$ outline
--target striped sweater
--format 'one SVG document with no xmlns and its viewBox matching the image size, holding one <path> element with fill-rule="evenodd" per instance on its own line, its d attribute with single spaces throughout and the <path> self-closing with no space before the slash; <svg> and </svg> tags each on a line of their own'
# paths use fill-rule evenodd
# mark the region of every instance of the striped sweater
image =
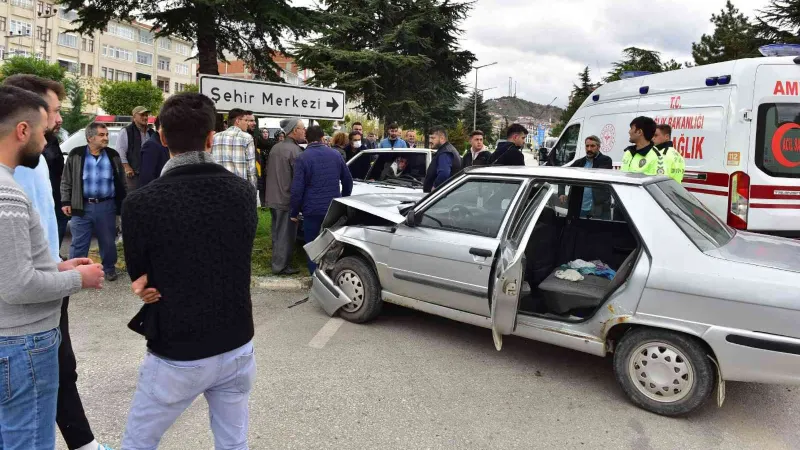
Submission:
<svg viewBox="0 0 800 450">
<path fill-rule="evenodd" d="M 80 291 L 82 283 L 80 274 L 75 270 L 59 272 L 56 262 L 51 257 L 40 218 L 22 189 L 13 178 L 13 170 L 0 164 L 0 249 L 0 336 L 22 336 L 46 331 L 58 327 L 60 318 L 61 298 Z"/>
</svg>

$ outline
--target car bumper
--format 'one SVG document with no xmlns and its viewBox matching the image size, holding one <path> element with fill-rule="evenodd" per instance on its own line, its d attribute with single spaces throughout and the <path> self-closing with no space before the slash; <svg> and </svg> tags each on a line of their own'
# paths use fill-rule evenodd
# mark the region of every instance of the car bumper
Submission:
<svg viewBox="0 0 800 450">
<path fill-rule="evenodd" d="M 725 380 L 750 382 L 800 385 L 800 339 L 781 336 L 720 327 L 711 327 L 705 334 L 703 338 L 713 349 Z"/>
<path fill-rule="evenodd" d="M 309 297 L 318 303 L 325 311 L 329 316 L 333 316 L 340 308 L 352 302 L 352 300 L 339 288 L 335 284 L 323 271 L 316 270 L 312 277 L 312 285 Z"/>
</svg>

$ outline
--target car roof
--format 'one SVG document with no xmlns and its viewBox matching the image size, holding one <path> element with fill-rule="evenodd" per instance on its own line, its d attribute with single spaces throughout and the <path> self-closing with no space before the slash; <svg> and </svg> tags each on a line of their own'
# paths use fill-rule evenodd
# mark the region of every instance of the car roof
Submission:
<svg viewBox="0 0 800 450">
<path fill-rule="evenodd" d="M 465 172 L 471 174 L 501 175 L 556 178 L 604 182 L 634 185 L 643 185 L 671 179 L 665 175 L 653 176 L 610 169 L 597 169 L 566 167 L 538 166 L 473 166 L 465 169 Z"/>
</svg>

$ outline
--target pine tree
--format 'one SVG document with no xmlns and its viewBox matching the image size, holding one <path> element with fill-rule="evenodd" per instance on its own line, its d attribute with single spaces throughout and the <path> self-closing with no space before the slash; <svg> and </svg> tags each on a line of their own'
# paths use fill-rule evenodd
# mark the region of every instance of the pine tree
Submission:
<svg viewBox="0 0 800 450">
<path fill-rule="evenodd" d="M 574 84 L 570 96 L 569 104 L 562 114 L 559 121 L 551 130 L 551 134 L 556 136 L 560 134 L 566 124 L 583 103 L 596 88 L 597 86 L 592 84 L 588 65 L 582 72 L 578 74 L 579 78 L 579 85 Z"/>
<path fill-rule="evenodd" d="M 321 86 L 334 86 L 345 91 L 360 104 L 358 108 L 386 123 L 396 121 L 406 128 L 429 129 L 433 126 L 454 126 L 459 114 L 453 110 L 465 87 L 461 80 L 470 70 L 475 57 L 472 52 L 458 48 L 459 27 L 470 8 L 470 4 L 436 0 L 323 0 L 319 8 L 329 19 L 316 30 L 319 35 L 307 43 L 297 43 L 297 60 L 300 67 L 310 69 L 315 73 L 309 83 Z"/>
<path fill-rule="evenodd" d="M 765 41 L 761 43 L 777 42 L 791 44 L 800 44 L 800 2 L 796 0 L 770 0 L 769 4 L 764 9 L 759 11 L 754 27 L 756 33 L 759 38 Z"/>
<path fill-rule="evenodd" d="M 476 130 L 481 130 L 484 134 L 484 140 L 487 142 L 493 142 L 492 130 L 493 126 L 491 117 L 488 110 L 488 106 L 483 97 L 482 93 L 477 92 L 477 125 L 473 125 L 473 118 L 475 115 L 475 101 L 476 93 L 473 91 L 464 105 L 461 115 L 465 129 L 469 132 Z"/>
<path fill-rule="evenodd" d="M 623 50 L 623 60 L 613 63 L 611 72 L 604 78 L 605 83 L 620 80 L 623 72 L 630 71 L 644 71 L 653 73 L 657 73 L 679 69 L 684 66 L 673 60 L 664 63 L 661 59 L 660 53 L 656 51 L 633 47 L 629 47 Z"/>
<path fill-rule="evenodd" d="M 255 74 L 269 80 L 279 80 L 278 67 L 271 58 L 274 51 L 284 51 L 283 41 L 287 36 L 302 37 L 314 30 L 318 17 L 315 12 L 303 7 L 296 7 L 283 0 L 177 0 L 166 2 L 155 0 L 62 0 L 59 5 L 78 12 L 77 32 L 84 33 L 105 29 L 110 20 L 137 21 L 153 24 L 157 37 L 174 35 L 196 43 L 198 52 L 199 72 L 203 74 L 218 74 L 217 60 L 226 60 L 225 53 L 231 54 L 247 62 Z"/>
<path fill-rule="evenodd" d="M 92 121 L 92 117 L 83 114 L 82 110 L 85 99 L 85 94 L 79 79 L 67 79 L 64 84 L 68 99 L 71 107 L 63 112 L 63 120 L 62 127 L 70 133 L 73 133 L 85 127 Z"/>
<path fill-rule="evenodd" d="M 744 15 L 728 0 L 724 9 L 718 14 L 712 14 L 710 21 L 716 27 L 712 35 L 702 34 L 700 42 L 692 44 L 692 54 L 696 65 L 702 65 L 738 59 L 760 56 L 758 48 L 761 43 L 756 34 L 756 29 Z"/>
</svg>

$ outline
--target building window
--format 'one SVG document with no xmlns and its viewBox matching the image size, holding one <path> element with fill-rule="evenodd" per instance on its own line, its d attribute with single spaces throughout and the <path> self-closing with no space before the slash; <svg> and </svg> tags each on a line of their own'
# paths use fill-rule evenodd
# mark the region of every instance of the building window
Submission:
<svg viewBox="0 0 800 450">
<path fill-rule="evenodd" d="M 165 93 L 169 93 L 170 84 L 170 80 L 168 79 L 163 79 L 159 78 L 157 81 L 157 87 L 163 91 Z"/>
<path fill-rule="evenodd" d="M 45 6 L 44 2 L 40 1 L 38 2 L 37 3 L 37 10 L 39 14 L 44 14 L 45 10 Z"/>
<path fill-rule="evenodd" d="M 32 27 L 30 23 L 28 23 L 12 19 L 9 22 L 9 35 L 17 35 L 30 36 L 32 31 Z"/>
<path fill-rule="evenodd" d="M 139 42 L 146 45 L 152 46 L 154 43 L 154 35 L 151 31 L 139 29 L 138 31 L 139 35 Z"/>
<path fill-rule="evenodd" d="M 80 66 L 80 74 L 81 76 L 85 76 L 86 74 L 86 65 L 85 63 L 81 63 Z"/>
<path fill-rule="evenodd" d="M 70 22 L 74 21 L 78 19 L 78 15 L 76 11 L 72 10 L 67 10 L 64 8 L 59 8 L 58 12 L 58 16 L 62 19 Z"/>
<path fill-rule="evenodd" d="M 189 56 L 190 54 L 190 47 L 184 44 L 175 42 L 175 52 L 181 55 L 185 56 Z"/>
<path fill-rule="evenodd" d="M 110 46 L 104 44 L 102 47 L 102 54 L 104 57 L 126 61 L 133 61 L 133 54 L 130 50 L 124 49 L 118 47 Z"/>
<path fill-rule="evenodd" d="M 137 63 L 139 64 L 151 66 L 153 65 L 153 55 L 154 54 L 145 52 L 139 51 L 137 51 Z"/>
<path fill-rule="evenodd" d="M 118 81 L 124 81 L 129 82 L 133 80 L 133 74 L 129 72 L 125 72 L 120 70 L 117 70 L 115 76 L 115 80 Z"/>
<path fill-rule="evenodd" d="M 6 31 L 6 18 L 4 17 L 0 17 L 0 31 Z"/>
<path fill-rule="evenodd" d="M 0 46 L 0 60 L 5 59 L 5 54 L 6 54 L 5 50 L 5 46 Z"/>
<path fill-rule="evenodd" d="M 79 47 L 79 36 L 65 33 L 58 33 L 58 45 L 71 48 L 78 49 Z"/>
<path fill-rule="evenodd" d="M 176 63 L 175 68 L 175 72 L 178 74 L 185 75 L 189 75 L 189 68 L 188 64 Z"/>
<path fill-rule="evenodd" d="M 118 23 L 110 22 L 107 27 L 107 31 L 108 33 L 119 37 L 124 39 L 131 40 L 131 41 L 135 40 L 135 32 L 133 28 Z"/>
<path fill-rule="evenodd" d="M 172 48 L 172 43 L 170 39 L 166 38 L 163 38 L 159 39 L 159 47 L 162 49 L 167 50 L 171 50 Z"/>
<path fill-rule="evenodd" d="M 74 74 L 78 74 L 80 71 L 80 66 L 76 62 L 59 59 L 57 60 L 58 64 L 69 72 Z"/>
<path fill-rule="evenodd" d="M 108 80 L 113 80 L 114 72 L 114 70 L 110 68 L 102 67 L 101 70 L 101 74 L 103 79 Z"/>
<path fill-rule="evenodd" d="M 93 77 L 93 65 L 88 65 L 87 68 L 87 76 L 89 77 Z"/>
<path fill-rule="evenodd" d="M 33 4 L 34 6 L 33 0 L 11 0 L 11 2 L 12 6 L 16 6 L 28 9 L 33 9 Z"/>
<path fill-rule="evenodd" d="M 92 52 L 93 54 L 94 48 L 94 40 L 91 38 L 83 38 L 82 41 L 82 49 L 83 51 Z"/>
<path fill-rule="evenodd" d="M 158 66 L 159 70 L 168 71 L 170 70 L 170 60 L 169 58 L 159 57 L 158 60 Z"/>
</svg>

